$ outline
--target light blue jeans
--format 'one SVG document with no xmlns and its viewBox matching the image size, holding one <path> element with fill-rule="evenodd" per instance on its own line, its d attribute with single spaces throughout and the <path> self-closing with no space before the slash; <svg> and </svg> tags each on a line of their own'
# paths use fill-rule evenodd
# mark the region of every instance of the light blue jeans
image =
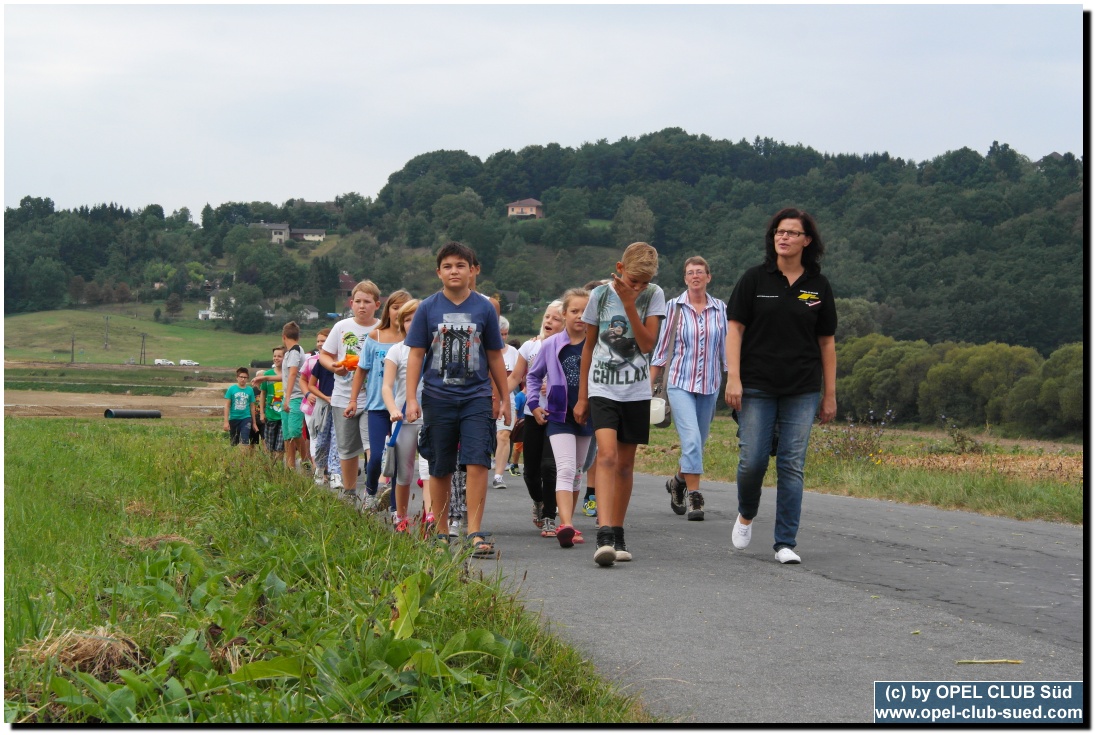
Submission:
<svg viewBox="0 0 1095 735">
<path fill-rule="evenodd" d="M 709 395 L 690 392 L 674 386 L 668 386 L 667 396 L 672 410 L 672 419 L 680 439 L 681 453 L 679 464 L 681 473 L 696 474 L 703 474 L 703 452 L 715 412 L 718 395 L 717 391 Z"/>
<path fill-rule="evenodd" d="M 778 426 L 778 439 L 776 453 L 777 479 L 777 494 L 774 549 L 785 547 L 794 548 L 799 525 L 804 481 L 804 467 L 809 437 L 820 400 L 820 392 L 796 395 L 780 396 L 755 389 L 744 388 L 738 430 L 740 453 L 737 477 L 739 504 L 738 512 L 743 519 L 750 520 L 757 516 L 761 495 L 761 488 L 772 447 L 773 433 Z"/>
</svg>

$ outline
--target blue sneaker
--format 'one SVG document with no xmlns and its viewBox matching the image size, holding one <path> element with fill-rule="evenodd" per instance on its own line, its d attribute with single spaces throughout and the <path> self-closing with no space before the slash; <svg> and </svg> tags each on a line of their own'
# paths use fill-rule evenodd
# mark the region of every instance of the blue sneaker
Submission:
<svg viewBox="0 0 1095 735">
<path fill-rule="evenodd" d="M 589 517 L 597 517 L 597 505 L 595 495 L 590 495 L 585 501 L 583 505 L 583 514 Z"/>
</svg>

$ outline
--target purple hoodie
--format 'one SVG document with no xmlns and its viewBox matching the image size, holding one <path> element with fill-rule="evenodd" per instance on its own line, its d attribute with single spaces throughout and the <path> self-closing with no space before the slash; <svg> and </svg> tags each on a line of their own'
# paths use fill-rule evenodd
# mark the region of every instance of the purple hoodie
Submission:
<svg viewBox="0 0 1095 735">
<path fill-rule="evenodd" d="M 562 349 L 570 344 L 570 338 L 565 330 L 546 338 L 526 378 L 526 394 L 528 398 L 527 407 L 530 412 L 540 406 L 542 384 L 546 372 L 548 388 L 546 398 L 546 408 L 548 421 L 554 423 L 565 423 L 568 404 L 567 382 L 558 356 Z"/>
</svg>

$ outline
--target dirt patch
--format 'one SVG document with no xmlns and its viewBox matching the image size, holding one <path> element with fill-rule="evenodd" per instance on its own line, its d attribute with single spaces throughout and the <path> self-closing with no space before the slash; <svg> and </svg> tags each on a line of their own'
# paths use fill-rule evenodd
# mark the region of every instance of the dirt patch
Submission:
<svg viewBox="0 0 1095 735">
<path fill-rule="evenodd" d="M 197 418 L 223 415 L 224 397 L 224 386 L 216 387 L 199 387 L 184 395 L 172 396 L 145 396 L 98 393 L 59 393 L 44 391 L 4 391 L 4 415 L 15 417 L 103 417 L 106 409 L 137 409 L 160 410 L 163 418 Z"/>
</svg>

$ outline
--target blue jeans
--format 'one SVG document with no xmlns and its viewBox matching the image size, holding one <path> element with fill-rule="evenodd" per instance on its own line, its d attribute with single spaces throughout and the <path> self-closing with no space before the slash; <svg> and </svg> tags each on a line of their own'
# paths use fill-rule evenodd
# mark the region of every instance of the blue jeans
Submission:
<svg viewBox="0 0 1095 735">
<path fill-rule="evenodd" d="M 804 483 L 803 472 L 810 433 L 820 400 L 820 393 L 779 396 L 755 389 L 744 388 L 738 430 L 740 453 L 737 477 L 739 504 L 738 512 L 744 520 L 752 520 L 757 514 L 761 496 L 761 488 L 772 446 L 773 432 L 778 425 L 779 435 L 776 454 L 777 474 L 777 497 L 774 550 L 783 547 L 795 548 L 799 524 Z"/>
<path fill-rule="evenodd" d="M 703 451 L 715 412 L 718 393 L 704 394 L 690 392 L 675 386 L 668 386 L 667 396 L 672 410 L 672 419 L 680 439 L 681 451 L 679 466 L 682 473 L 703 474 Z"/>
</svg>

